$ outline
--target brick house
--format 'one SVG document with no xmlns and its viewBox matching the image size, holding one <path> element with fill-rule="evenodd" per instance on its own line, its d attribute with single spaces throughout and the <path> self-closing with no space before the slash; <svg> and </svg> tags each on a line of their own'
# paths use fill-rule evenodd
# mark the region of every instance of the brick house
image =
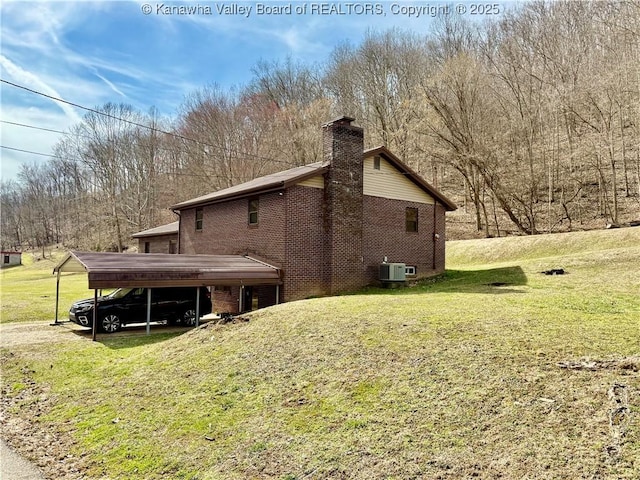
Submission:
<svg viewBox="0 0 640 480">
<path fill-rule="evenodd" d="M 170 223 L 133 234 L 131 237 L 138 240 L 138 252 L 143 253 L 157 253 L 174 254 L 178 253 L 177 249 L 179 221 Z"/>
<path fill-rule="evenodd" d="M 378 282 L 379 266 L 383 261 L 405 263 L 414 279 L 441 273 L 445 267 L 445 212 L 455 210 L 456 206 L 384 147 L 364 151 L 363 129 L 352 124 L 353 118 L 343 117 L 323 125 L 324 160 L 263 177 L 174 205 L 171 209 L 179 215 L 178 254 L 236 254 L 247 255 L 281 269 L 282 286 L 248 287 L 216 287 L 213 297 L 215 310 L 235 313 L 274 304 L 278 301 L 288 301 L 352 290 Z"/>
</svg>

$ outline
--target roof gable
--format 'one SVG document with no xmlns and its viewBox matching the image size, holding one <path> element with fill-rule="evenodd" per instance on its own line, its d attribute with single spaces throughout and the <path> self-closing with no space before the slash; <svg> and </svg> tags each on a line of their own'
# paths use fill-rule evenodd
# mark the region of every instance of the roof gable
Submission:
<svg viewBox="0 0 640 480">
<path fill-rule="evenodd" d="M 447 211 L 452 211 L 458 209 L 455 204 L 431 185 L 412 169 L 403 162 L 384 146 L 379 147 L 367 150 L 363 154 L 365 158 L 373 157 L 377 155 L 381 156 L 386 160 L 403 175 L 430 196 L 443 205 Z"/>
</svg>

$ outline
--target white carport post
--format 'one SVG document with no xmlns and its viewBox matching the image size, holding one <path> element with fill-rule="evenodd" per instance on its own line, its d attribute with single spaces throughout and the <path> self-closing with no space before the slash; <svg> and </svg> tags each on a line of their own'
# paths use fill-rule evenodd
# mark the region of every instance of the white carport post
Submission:
<svg viewBox="0 0 640 480">
<path fill-rule="evenodd" d="M 97 325 L 98 313 L 97 315 L 98 307 L 98 298 L 97 289 L 94 289 L 94 301 L 93 316 L 92 337 L 92 341 L 96 341 L 97 331 Z"/>
<path fill-rule="evenodd" d="M 196 292 L 196 306 L 195 313 L 196 317 L 195 322 L 195 326 L 197 327 L 199 326 L 200 310 L 200 287 L 197 287 Z"/>
<path fill-rule="evenodd" d="M 146 318 L 147 322 L 146 323 L 146 334 L 150 336 L 150 328 L 151 306 L 151 288 L 147 288 L 147 303 Z"/>
<path fill-rule="evenodd" d="M 51 324 L 51 326 L 55 326 L 60 324 L 59 319 L 59 298 L 60 276 L 60 271 L 59 268 L 57 272 L 56 285 L 56 295 L 55 316 L 55 320 L 53 324 Z"/>
</svg>

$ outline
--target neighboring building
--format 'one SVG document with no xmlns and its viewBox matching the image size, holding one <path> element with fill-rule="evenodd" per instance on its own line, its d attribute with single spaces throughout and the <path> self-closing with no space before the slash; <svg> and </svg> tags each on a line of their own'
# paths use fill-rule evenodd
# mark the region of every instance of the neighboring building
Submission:
<svg viewBox="0 0 640 480">
<path fill-rule="evenodd" d="M 377 282 L 380 265 L 383 261 L 405 263 L 414 279 L 441 273 L 445 267 L 445 212 L 455 210 L 456 206 L 384 147 L 364 151 L 363 129 L 351 124 L 354 119 L 343 117 L 323 126 L 324 161 L 287 170 L 177 204 L 171 208 L 180 215 L 177 243 L 181 254 L 241 254 L 263 261 L 282 271 L 282 287 L 216 287 L 214 294 L 214 310 L 236 312 L 275 304 L 277 294 L 281 302 L 354 290 Z"/>
<path fill-rule="evenodd" d="M 178 221 L 133 234 L 132 238 L 138 239 L 138 253 L 157 253 L 174 254 L 178 253 L 178 246 L 177 248 L 179 223 Z"/>
<path fill-rule="evenodd" d="M 9 267 L 12 266 L 21 265 L 21 258 L 22 252 L 6 251 L 2 251 L 0 254 L 2 259 L 1 268 Z"/>
</svg>

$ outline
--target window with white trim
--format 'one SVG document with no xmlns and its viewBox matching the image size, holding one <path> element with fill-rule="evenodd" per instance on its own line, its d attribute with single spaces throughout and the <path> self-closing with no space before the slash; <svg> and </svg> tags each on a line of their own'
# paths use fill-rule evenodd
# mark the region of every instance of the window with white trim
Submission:
<svg viewBox="0 0 640 480">
<path fill-rule="evenodd" d="M 203 208 L 196 208 L 195 215 L 195 230 L 198 231 L 202 231 L 203 229 Z"/>
<path fill-rule="evenodd" d="M 258 218 L 259 200 L 258 198 L 254 198 L 249 200 L 248 207 L 248 221 L 249 225 L 258 225 Z"/>
</svg>

